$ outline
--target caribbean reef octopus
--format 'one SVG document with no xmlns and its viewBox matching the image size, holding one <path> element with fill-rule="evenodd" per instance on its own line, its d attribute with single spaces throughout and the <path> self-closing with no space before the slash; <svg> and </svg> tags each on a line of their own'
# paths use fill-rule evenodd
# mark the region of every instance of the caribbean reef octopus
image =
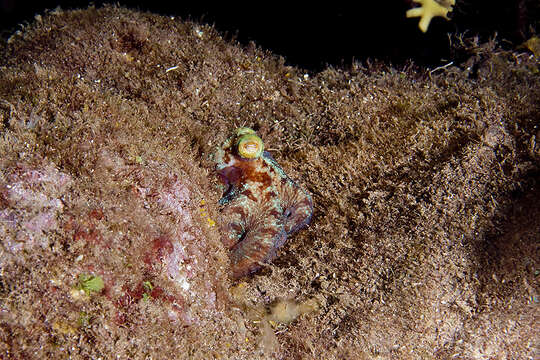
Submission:
<svg viewBox="0 0 540 360">
<path fill-rule="evenodd" d="M 275 258 L 277 249 L 285 243 L 287 237 L 309 224 L 313 212 L 312 197 L 291 179 L 264 148 L 263 140 L 250 128 L 243 127 L 236 130 L 235 134 L 226 140 L 216 153 L 217 173 L 224 189 L 224 194 L 219 202 L 226 221 L 221 228 L 223 244 L 229 249 L 232 266 L 232 277 L 239 278 L 246 276 L 260 269 L 263 264 L 271 261 Z"/>
</svg>

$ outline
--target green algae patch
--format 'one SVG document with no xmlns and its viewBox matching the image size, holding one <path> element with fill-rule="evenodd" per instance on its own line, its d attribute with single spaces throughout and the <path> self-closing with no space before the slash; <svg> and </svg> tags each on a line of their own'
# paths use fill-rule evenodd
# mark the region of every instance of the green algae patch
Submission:
<svg viewBox="0 0 540 360">
<path fill-rule="evenodd" d="M 92 293 L 97 293 L 101 292 L 104 288 L 104 284 L 103 279 L 99 276 L 90 275 L 86 274 L 80 274 L 78 280 L 77 290 L 83 290 L 88 296 Z"/>
</svg>

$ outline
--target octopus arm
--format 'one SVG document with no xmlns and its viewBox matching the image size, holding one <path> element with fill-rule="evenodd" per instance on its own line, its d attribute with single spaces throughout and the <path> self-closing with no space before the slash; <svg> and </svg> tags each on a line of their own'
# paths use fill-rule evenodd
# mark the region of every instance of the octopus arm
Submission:
<svg viewBox="0 0 540 360">
<path fill-rule="evenodd" d="M 286 234 L 281 224 L 281 218 L 282 210 L 277 202 L 273 204 L 271 203 L 250 214 L 244 214 L 247 216 L 238 215 L 239 225 L 238 229 L 242 229 L 242 233 L 239 235 L 238 240 L 231 248 L 231 260 L 233 273 L 233 277 L 238 278 L 245 276 L 259 269 L 262 263 L 269 262 L 275 257 L 277 245 L 283 244 Z"/>
<path fill-rule="evenodd" d="M 294 233 L 308 225 L 311 219 L 313 211 L 313 203 L 310 195 L 299 186 L 288 176 L 274 159 L 271 154 L 265 151 L 263 154 L 264 159 L 269 163 L 277 170 L 281 178 L 280 193 L 280 200 L 283 210 L 283 223 L 287 235 Z"/>
<path fill-rule="evenodd" d="M 263 263 L 269 262 L 275 258 L 276 254 L 275 242 L 279 242 L 283 243 L 286 235 L 282 228 L 278 227 L 272 227 L 272 229 L 266 229 L 269 231 L 268 236 L 259 237 L 262 230 L 263 234 L 266 230 L 258 229 L 253 231 L 248 231 L 243 239 L 232 248 L 232 254 L 231 258 L 233 274 L 233 278 L 240 278 L 248 275 L 260 269 Z"/>
<path fill-rule="evenodd" d="M 227 204 L 234 199 L 239 196 L 239 194 L 242 190 L 241 186 L 239 186 L 240 181 L 239 181 L 242 176 L 242 170 L 234 166 L 228 166 L 218 170 L 218 176 L 224 190 L 224 193 L 222 197 L 219 201 L 219 205 L 223 205 Z"/>
<path fill-rule="evenodd" d="M 308 225 L 311 219 L 313 211 L 313 206 L 311 196 L 292 181 L 293 180 L 287 179 L 290 181 L 283 181 L 282 184 L 280 193 L 283 212 L 283 222 L 285 231 L 289 235 L 298 231 Z"/>
<path fill-rule="evenodd" d="M 238 190 L 234 185 L 230 184 L 229 184 L 222 197 L 219 201 L 219 205 L 225 205 L 232 201 L 233 199 L 237 197 L 239 191 Z"/>
</svg>

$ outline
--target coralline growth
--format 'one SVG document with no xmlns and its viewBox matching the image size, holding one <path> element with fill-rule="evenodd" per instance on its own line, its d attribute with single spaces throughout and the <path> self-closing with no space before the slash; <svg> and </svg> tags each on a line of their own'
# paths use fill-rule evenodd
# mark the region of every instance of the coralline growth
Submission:
<svg viewBox="0 0 540 360">
<path fill-rule="evenodd" d="M 434 0 L 412 0 L 416 3 L 420 4 L 422 6 L 411 9 L 406 12 L 406 18 L 416 17 L 420 17 L 419 27 L 421 31 L 426 32 L 432 19 L 438 16 L 443 17 L 448 20 L 447 14 L 452 11 L 452 6 L 455 5 L 455 0 L 441 0 L 439 3 Z"/>
</svg>

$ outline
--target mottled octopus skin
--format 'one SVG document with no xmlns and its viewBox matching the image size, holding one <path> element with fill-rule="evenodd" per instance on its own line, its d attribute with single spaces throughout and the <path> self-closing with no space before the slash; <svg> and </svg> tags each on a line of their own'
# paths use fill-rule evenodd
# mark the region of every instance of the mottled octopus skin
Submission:
<svg viewBox="0 0 540 360">
<path fill-rule="evenodd" d="M 239 278 L 246 276 L 258 270 L 261 266 L 275 258 L 277 249 L 284 244 L 288 236 L 306 226 L 310 221 L 313 211 L 311 196 L 288 177 L 268 152 L 264 151 L 257 159 L 245 159 L 239 155 L 229 139 L 216 153 L 217 171 L 220 181 L 225 187 L 225 192 L 219 203 L 223 206 L 222 212 L 228 220 L 222 227 L 222 240 L 225 246 L 229 249 L 232 267 L 232 277 Z"/>
</svg>

